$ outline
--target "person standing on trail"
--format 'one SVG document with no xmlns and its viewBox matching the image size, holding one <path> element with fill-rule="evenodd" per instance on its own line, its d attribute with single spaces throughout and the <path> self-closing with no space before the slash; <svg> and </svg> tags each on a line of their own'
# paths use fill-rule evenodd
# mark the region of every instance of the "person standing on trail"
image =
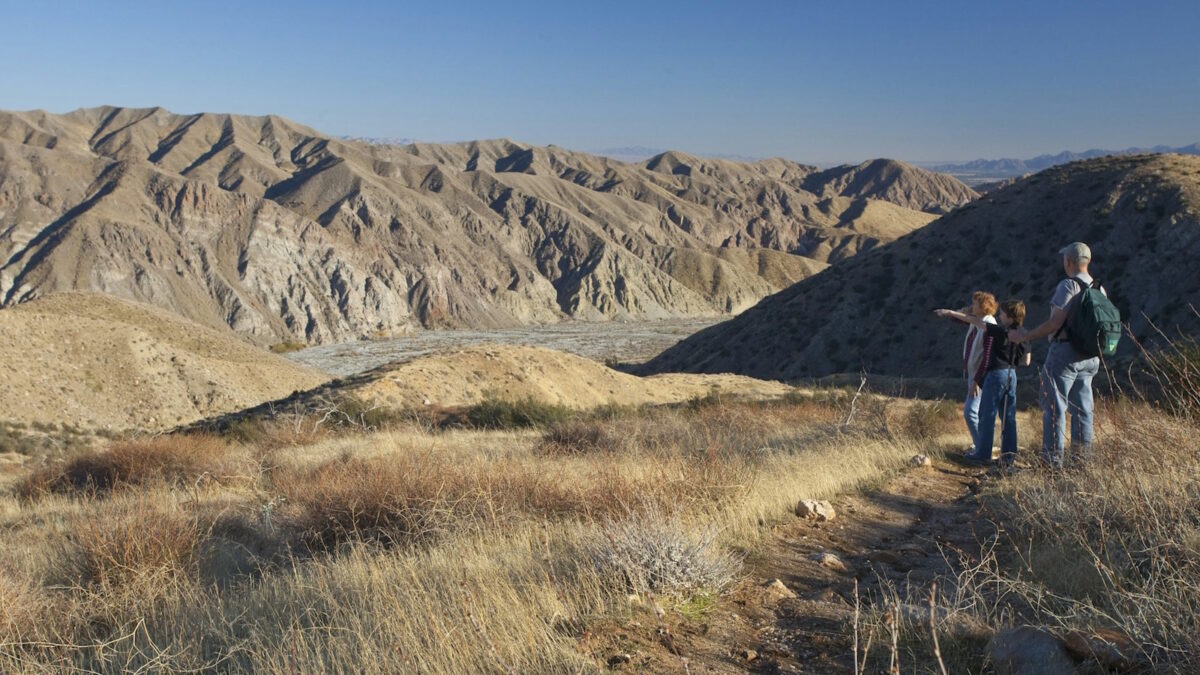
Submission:
<svg viewBox="0 0 1200 675">
<path fill-rule="evenodd" d="M 996 419 L 998 414 L 1003 422 L 1001 465 L 1002 469 L 1013 469 L 1017 454 L 1016 397 L 1016 367 L 1030 365 L 1029 352 L 1024 344 L 1010 341 L 1007 336 L 1008 330 L 1022 327 L 1025 315 L 1025 306 L 1021 300 L 1008 300 L 999 307 L 1000 324 L 966 313 L 948 309 L 935 310 L 935 315 L 967 323 L 981 331 L 986 340 L 981 366 L 972 380 L 975 385 L 975 394 L 980 400 L 979 424 L 974 451 L 964 458 L 987 464 L 991 462 Z"/>
<path fill-rule="evenodd" d="M 971 445 L 965 453 L 973 457 L 977 446 L 979 431 L 980 387 L 978 382 L 987 365 L 984 361 L 985 343 L 991 339 L 986 337 L 984 329 L 964 322 L 968 326 L 964 339 L 962 359 L 966 388 L 963 410 L 963 416 L 971 438 Z M 984 291 L 977 291 L 972 294 L 971 305 L 958 310 L 963 314 L 981 319 L 985 323 L 996 325 L 994 315 L 998 307 L 995 295 Z"/>
<path fill-rule="evenodd" d="M 1055 468 L 1063 469 L 1066 440 L 1066 414 L 1071 411 L 1071 445 L 1075 461 L 1084 461 L 1093 441 L 1094 404 L 1092 382 L 1099 369 L 1100 358 L 1082 352 L 1072 341 L 1067 329 L 1070 312 L 1079 304 L 1077 300 L 1084 291 L 1098 286 L 1088 270 L 1092 255 L 1089 245 L 1075 241 L 1059 251 L 1066 278 L 1058 283 L 1051 301 L 1050 318 L 1031 330 L 1018 329 L 1010 332 L 1009 340 L 1026 342 L 1045 337 L 1050 337 L 1050 347 L 1041 370 L 1041 400 L 1043 415 L 1042 459 Z M 1099 287 L 1100 292 L 1107 295 L 1103 288 Z"/>
</svg>

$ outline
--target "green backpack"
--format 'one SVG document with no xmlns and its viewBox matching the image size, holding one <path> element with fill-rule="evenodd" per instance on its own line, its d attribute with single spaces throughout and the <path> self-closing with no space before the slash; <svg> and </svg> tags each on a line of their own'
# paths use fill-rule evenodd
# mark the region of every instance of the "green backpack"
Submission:
<svg viewBox="0 0 1200 675">
<path fill-rule="evenodd" d="M 1122 332 L 1121 317 L 1119 311 L 1102 291 L 1099 283 L 1094 280 L 1090 285 L 1079 278 L 1073 278 L 1083 288 L 1072 301 L 1065 324 L 1066 335 L 1073 348 L 1079 353 L 1088 357 L 1109 356 L 1115 354 Z"/>
</svg>

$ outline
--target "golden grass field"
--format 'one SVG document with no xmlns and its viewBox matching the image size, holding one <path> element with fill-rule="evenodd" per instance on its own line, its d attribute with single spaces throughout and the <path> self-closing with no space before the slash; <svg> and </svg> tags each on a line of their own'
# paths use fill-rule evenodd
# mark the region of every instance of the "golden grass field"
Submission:
<svg viewBox="0 0 1200 675">
<path fill-rule="evenodd" d="M 11 465 L 0 484 L 0 670 L 7 672 L 591 672 L 605 669 L 604 657 L 587 649 L 589 631 L 658 613 L 686 613 L 697 597 L 717 597 L 738 580 L 743 560 L 758 554 L 772 524 L 787 521 L 797 500 L 868 489 L 904 469 L 912 455 L 958 445 L 958 412 L 949 402 L 922 402 L 863 395 L 850 415 L 851 393 L 827 389 L 769 402 L 694 401 L 684 405 L 574 413 L 555 408 L 532 428 L 449 428 L 425 418 L 395 419 L 376 431 L 330 430 L 308 435 L 265 423 L 251 444 L 205 434 L 116 441 L 103 448 Z M 1118 401 L 1104 404 L 1094 462 L 1061 475 L 1032 468 L 1012 478 L 987 480 L 980 491 L 979 512 L 1002 526 L 984 546 L 985 560 L 944 581 L 957 606 L 993 628 L 1030 622 L 1058 629 L 1116 629 L 1138 645 L 1140 662 L 1189 673 L 1198 644 L 1195 617 L 1200 606 L 1200 460 L 1195 451 L 1196 421 L 1179 410 Z M 911 622 L 896 643 L 925 672 L 938 672 L 929 655 L 927 627 Z M 883 626 L 879 608 L 864 607 L 862 630 Z M 954 666 L 985 673 L 982 655 Z M 1035 427 L 1030 413 L 1022 417 L 1022 433 Z"/>
<path fill-rule="evenodd" d="M 265 441 L 255 447 L 203 435 L 121 442 L 16 472 L 8 478 L 0 505 L 6 545 L 0 555 L 0 664 L 5 671 L 67 667 L 92 670 L 252 670 L 262 672 L 577 672 L 597 669 L 597 662 L 577 648 L 575 637 L 597 618 L 627 614 L 631 593 L 669 605 L 699 592 L 718 592 L 735 578 L 740 557 L 754 548 L 764 523 L 788 517 L 796 500 L 854 489 L 902 466 L 914 451 L 912 443 L 871 432 L 867 413 L 840 432 L 847 398 L 832 394 L 764 404 L 699 401 L 690 406 L 608 412 L 532 430 L 439 430 L 403 423 L 387 431 Z"/>
</svg>

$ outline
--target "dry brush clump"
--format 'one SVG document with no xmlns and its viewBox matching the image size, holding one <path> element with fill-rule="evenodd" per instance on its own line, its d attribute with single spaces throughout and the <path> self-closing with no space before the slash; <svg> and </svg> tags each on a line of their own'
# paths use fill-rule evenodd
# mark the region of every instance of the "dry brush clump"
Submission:
<svg viewBox="0 0 1200 675">
<path fill-rule="evenodd" d="M 1193 672 L 1200 664 L 1200 470 L 1195 441 L 1200 430 L 1192 421 L 1127 401 L 1106 406 L 1098 413 L 1104 421 L 1102 435 L 1085 462 L 1064 473 L 1037 472 L 996 493 L 989 507 L 1013 534 L 1011 568 L 998 574 L 1000 580 L 1012 580 L 1013 598 L 1034 618 L 1065 629 L 1116 629 L 1140 646 L 1138 657 L 1172 672 Z"/>
<path fill-rule="evenodd" d="M 633 593 L 686 597 L 702 591 L 719 592 L 733 581 L 740 567 L 740 558 L 718 544 L 719 531 L 710 525 L 702 528 L 685 526 L 679 514 L 668 514 L 657 508 L 651 508 L 622 519 L 606 521 L 591 547 L 591 556 L 601 574 L 614 576 Z"/>
<path fill-rule="evenodd" d="M 140 495 L 132 499 L 93 507 L 95 511 L 77 520 L 68 535 L 68 543 L 61 561 L 62 568 L 58 573 L 64 581 L 70 580 L 81 586 L 94 587 L 104 591 L 142 582 L 144 586 L 163 585 L 196 576 L 206 528 L 195 514 L 186 511 L 176 503 L 155 498 L 151 495 Z"/>
<path fill-rule="evenodd" d="M 86 451 L 65 459 L 51 463 L 29 474 L 18 487 L 18 494 L 27 500 L 46 494 L 90 491 L 105 492 L 124 486 L 136 486 L 159 482 L 190 486 L 201 480 L 246 483 L 255 481 L 259 470 L 258 464 L 246 449 L 233 447 L 228 441 L 208 435 L 177 435 L 138 440 L 115 441 L 100 449 Z"/>
<path fill-rule="evenodd" d="M 948 434 L 960 432 L 962 428 L 961 407 L 947 400 L 938 400 L 934 401 L 913 401 L 908 403 L 902 412 L 897 415 L 898 419 L 894 426 L 896 433 L 903 437 L 922 442 L 934 441 Z"/>
</svg>

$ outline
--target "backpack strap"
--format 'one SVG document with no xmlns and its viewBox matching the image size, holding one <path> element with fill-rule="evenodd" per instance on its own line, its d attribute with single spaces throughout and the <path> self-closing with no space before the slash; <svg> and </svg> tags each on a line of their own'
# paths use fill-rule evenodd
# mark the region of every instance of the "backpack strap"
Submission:
<svg viewBox="0 0 1200 675">
<path fill-rule="evenodd" d="M 1092 282 L 1088 283 L 1083 281 L 1081 277 L 1078 276 L 1074 277 L 1069 277 L 1069 279 L 1074 281 L 1081 286 L 1081 291 L 1096 287 L 1099 285 L 1097 280 L 1093 278 Z"/>
<path fill-rule="evenodd" d="M 1067 329 L 1071 314 L 1076 310 L 1078 306 L 1084 291 L 1093 287 L 1096 283 L 1095 279 L 1090 283 L 1083 281 L 1081 277 L 1075 276 L 1066 279 L 1075 282 L 1080 285 L 1080 291 L 1071 298 L 1063 309 L 1067 312 L 1068 317 L 1060 328 L 1052 334 L 1051 339 L 1054 341 L 1065 341 L 1067 338 Z"/>
</svg>

